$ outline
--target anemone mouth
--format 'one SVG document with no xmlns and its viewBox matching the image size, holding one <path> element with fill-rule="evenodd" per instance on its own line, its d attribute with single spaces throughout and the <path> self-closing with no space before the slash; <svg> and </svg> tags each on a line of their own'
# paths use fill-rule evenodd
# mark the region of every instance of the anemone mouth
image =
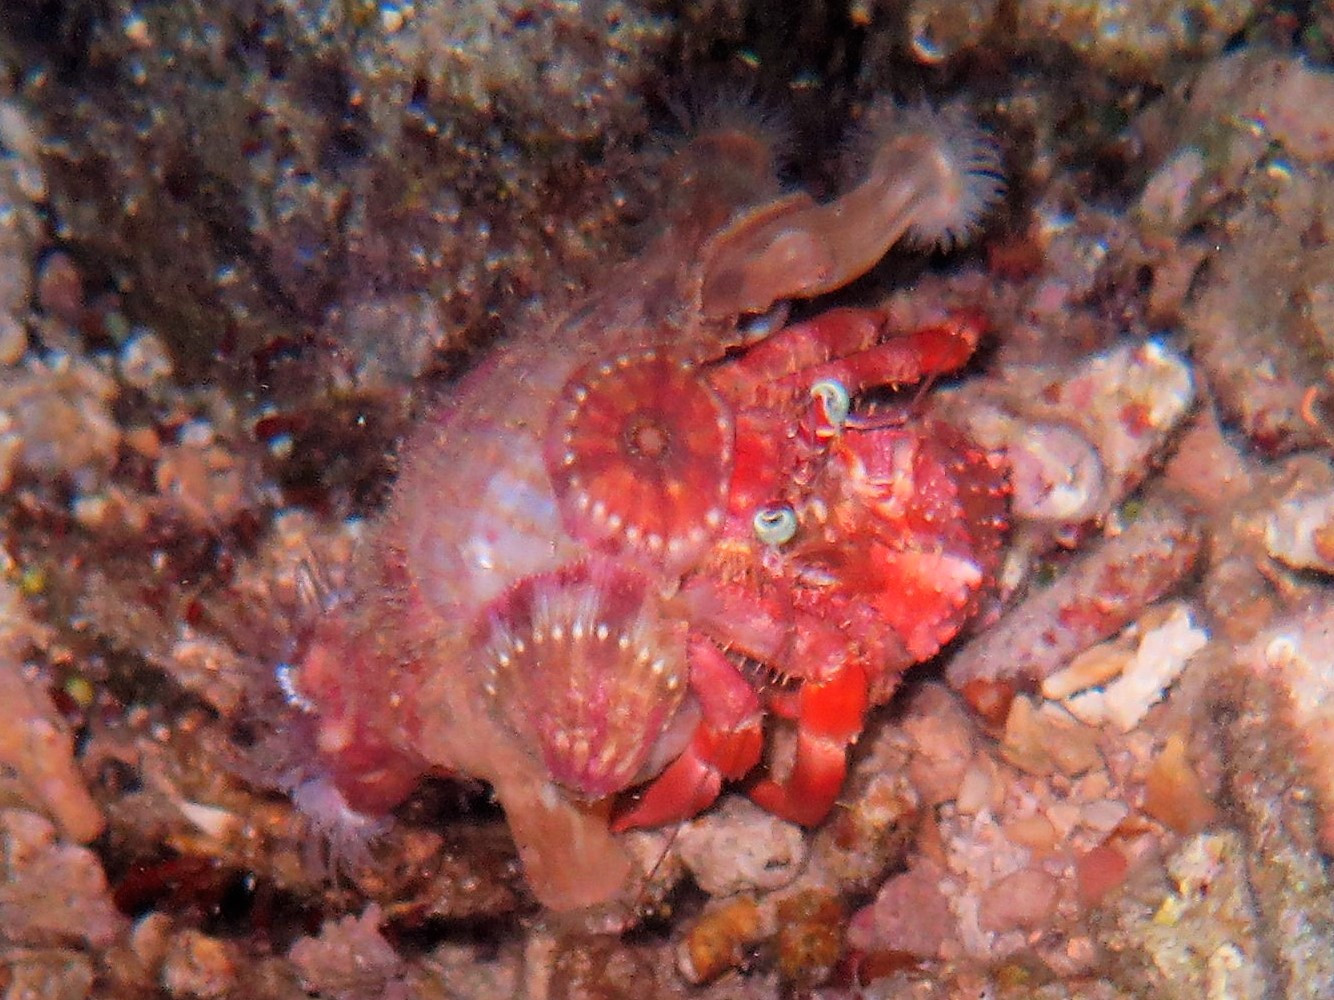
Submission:
<svg viewBox="0 0 1334 1000">
<path fill-rule="evenodd" d="M 896 142 L 913 146 L 917 150 L 913 166 L 919 172 L 923 191 L 916 204 L 906 236 L 920 247 L 948 251 L 969 242 L 991 210 L 1004 199 L 1006 187 L 1002 154 L 993 133 L 977 123 L 964 105 L 952 104 L 936 109 L 924 104 L 903 106 L 884 100 L 869 109 L 849 154 L 850 165 L 860 171 L 868 169 L 881 151 L 895 148 Z"/>
<path fill-rule="evenodd" d="M 1004 199 L 1006 188 L 1001 153 L 991 132 L 977 124 L 961 106 L 951 105 L 933 113 L 921 108 L 914 109 L 906 115 L 909 130 L 930 136 L 934 144 L 934 164 L 938 174 L 937 187 L 932 197 L 924 200 L 909 230 L 909 236 L 920 245 L 948 251 L 969 242 L 980 227 L 985 216 Z"/>
<path fill-rule="evenodd" d="M 678 618 L 662 614 L 660 600 L 642 573 L 598 559 L 523 580 L 497 602 L 489 616 L 482 645 L 487 673 L 484 687 L 494 713 L 542 759 L 551 779 L 585 799 L 599 799 L 635 784 L 681 704 L 688 676 L 684 629 Z"/>
<path fill-rule="evenodd" d="M 686 364 L 652 353 L 628 355 L 579 371 L 566 385 L 556 405 L 548 440 L 547 465 L 567 529 L 575 537 L 659 566 L 684 564 L 699 554 L 721 527 L 732 463 L 733 428 L 729 410 Z"/>
</svg>

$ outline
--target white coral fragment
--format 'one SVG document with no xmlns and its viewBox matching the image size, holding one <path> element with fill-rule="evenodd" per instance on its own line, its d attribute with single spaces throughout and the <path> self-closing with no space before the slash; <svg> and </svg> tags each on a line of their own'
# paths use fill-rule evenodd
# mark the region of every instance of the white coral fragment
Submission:
<svg viewBox="0 0 1334 1000">
<path fill-rule="evenodd" d="M 1291 568 L 1315 570 L 1327 573 L 1334 572 L 1334 491 L 1288 497 L 1268 515 L 1265 525 L 1265 545 L 1270 555 Z"/>
<path fill-rule="evenodd" d="M 746 800 L 728 796 L 718 808 L 685 825 L 678 836 L 676 847 L 682 862 L 702 888 L 712 896 L 730 896 L 742 892 L 774 890 L 790 883 L 804 867 L 808 850 L 800 828 L 764 812 Z"/>
<path fill-rule="evenodd" d="M 1155 340 L 1133 346 L 1124 345 L 1088 360 L 1079 376 L 1062 387 L 1060 403 L 1079 415 L 1095 442 L 1100 456 L 1114 478 L 1132 478 L 1149 456 L 1194 404 L 1195 390 L 1190 366 L 1180 353 Z"/>
<path fill-rule="evenodd" d="M 1152 706 L 1157 703 L 1180 675 L 1187 663 L 1208 641 L 1208 632 L 1194 622 L 1188 604 L 1172 604 L 1164 617 L 1161 609 L 1151 612 L 1156 624 L 1146 628 L 1143 618 L 1110 644 L 1124 646 L 1128 638 L 1134 647 L 1126 650 L 1120 674 L 1102 686 L 1078 690 L 1065 699 L 1064 703 L 1071 713 L 1089 725 L 1112 724 L 1125 733 L 1137 727 Z M 1044 690 L 1065 691 L 1070 689 L 1071 670 L 1081 670 L 1079 662 L 1047 679 Z"/>
</svg>

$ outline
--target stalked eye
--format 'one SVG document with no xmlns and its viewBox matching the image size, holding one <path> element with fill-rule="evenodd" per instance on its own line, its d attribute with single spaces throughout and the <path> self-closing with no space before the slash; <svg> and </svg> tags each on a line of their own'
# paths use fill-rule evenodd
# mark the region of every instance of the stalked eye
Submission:
<svg viewBox="0 0 1334 1000">
<path fill-rule="evenodd" d="M 770 504 L 758 509 L 753 518 L 753 527 L 758 540 L 766 545 L 780 546 L 791 540 L 796 533 L 798 526 L 797 514 L 789 504 Z"/>
<path fill-rule="evenodd" d="M 823 379 L 813 384 L 810 390 L 810 394 L 816 405 L 822 423 L 826 425 L 832 430 L 841 430 L 848 418 L 851 404 L 849 393 L 842 383 L 832 379 Z"/>
</svg>

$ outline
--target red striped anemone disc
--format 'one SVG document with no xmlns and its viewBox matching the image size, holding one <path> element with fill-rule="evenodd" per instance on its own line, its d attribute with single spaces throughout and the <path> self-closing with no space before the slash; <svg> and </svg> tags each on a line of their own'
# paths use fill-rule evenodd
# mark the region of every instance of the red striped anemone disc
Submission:
<svg viewBox="0 0 1334 1000">
<path fill-rule="evenodd" d="M 545 455 L 567 529 L 574 537 L 656 568 L 680 568 L 701 554 L 722 526 L 733 457 L 733 427 L 729 411 L 691 366 L 651 352 L 627 355 L 581 369 L 567 382 L 555 407 Z"/>
</svg>

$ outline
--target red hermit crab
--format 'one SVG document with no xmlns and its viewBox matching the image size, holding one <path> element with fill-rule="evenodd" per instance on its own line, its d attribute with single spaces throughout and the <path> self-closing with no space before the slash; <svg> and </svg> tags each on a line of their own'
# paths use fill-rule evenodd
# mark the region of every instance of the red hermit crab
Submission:
<svg viewBox="0 0 1334 1000">
<path fill-rule="evenodd" d="M 351 811 L 385 812 L 427 771 L 444 770 L 489 781 L 505 811 L 534 891 L 547 906 L 565 909 L 611 901 L 625 893 L 632 865 L 616 830 L 691 816 L 760 761 L 765 712 L 792 717 L 800 735 L 791 774 L 759 783 L 751 793 L 765 807 L 810 824 L 831 808 L 867 705 L 887 699 L 903 669 L 932 655 L 960 629 L 995 570 L 1005 499 L 995 461 L 950 429 L 854 414 L 849 400 L 869 387 L 906 384 L 961 366 L 976 344 L 978 325 L 965 319 L 895 339 L 877 312 L 845 311 L 780 330 L 784 300 L 812 297 L 852 281 L 904 235 L 947 245 L 966 233 L 1000 191 L 995 152 L 986 138 L 955 112 L 886 115 L 865 179 L 832 203 L 774 191 L 768 143 L 749 130 L 721 128 L 700 137 L 676 158 L 662 237 L 640 257 L 613 270 L 576 310 L 510 344 L 463 379 L 405 446 L 395 494 L 363 554 L 355 585 L 318 623 L 285 677 L 294 702 L 313 719 L 315 750 L 298 792 L 318 786 Z M 647 791 L 612 821 L 618 799 L 641 784 Z"/>
<path fill-rule="evenodd" d="M 733 402 L 737 456 L 728 495 L 725 529 L 711 549 L 684 579 L 681 595 L 691 627 L 691 685 L 703 714 L 692 743 L 646 790 L 635 808 L 616 820 L 617 829 L 693 816 L 717 796 L 722 778 L 743 778 L 760 759 L 763 709 L 791 719 L 797 727 L 796 756 L 784 780 L 767 779 L 750 790 L 753 799 L 770 811 L 808 826 L 825 818 L 843 784 L 846 747 L 859 736 L 867 706 L 888 700 L 903 669 L 935 655 L 971 615 L 996 572 L 1005 520 L 1005 483 L 996 457 L 980 450 L 947 424 L 910 425 L 897 418 L 858 416 L 850 411 L 851 396 L 869 387 L 906 385 L 959 367 L 972 355 L 981 328 L 976 317 L 959 316 L 944 324 L 885 339 L 884 317 L 873 310 L 842 309 L 781 331 L 740 358 L 704 373 L 709 386 Z"/>
</svg>

